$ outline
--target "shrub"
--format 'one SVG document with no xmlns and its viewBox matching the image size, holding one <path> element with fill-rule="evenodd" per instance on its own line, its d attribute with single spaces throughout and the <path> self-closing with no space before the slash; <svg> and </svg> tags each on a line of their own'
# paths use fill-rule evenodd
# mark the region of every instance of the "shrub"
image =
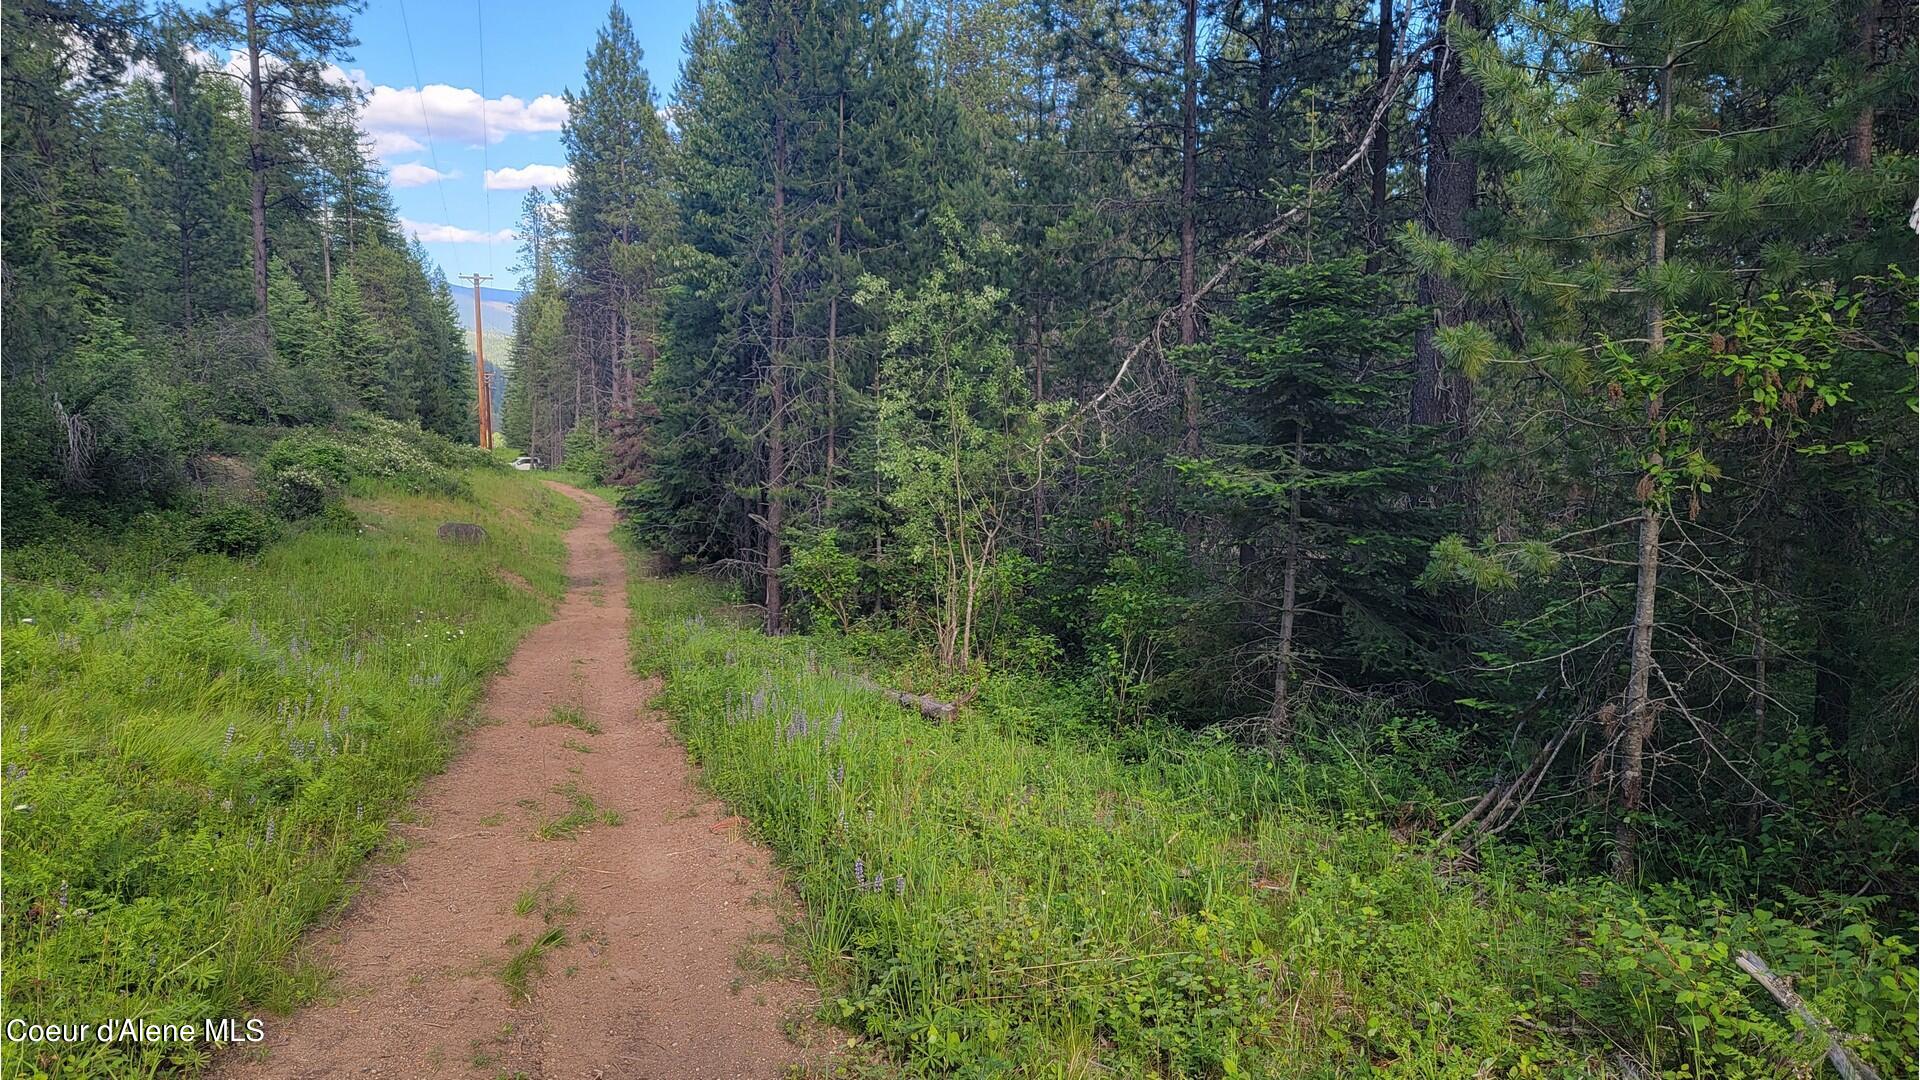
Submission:
<svg viewBox="0 0 1920 1080">
<path fill-rule="evenodd" d="M 442 437 L 418 428 L 361 414 L 350 419 L 341 431 L 303 430 L 282 438 L 269 450 L 263 462 L 265 477 L 270 484 L 278 477 L 306 471 L 338 487 L 356 480 L 390 480 L 415 493 L 470 496 L 469 484 L 454 470 L 488 464 L 490 458 L 477 448 L 457 446 Z"/>
<path fill-rule="evenodd" d="M 324 473 L 301 465 L 292 465 L 270 474 L 265 481 L 269 508 L 278 516 L 289 521 L 298 521 L 320 515 L 337 494 L 337 483 Z"/>
<path fill-rule="evenodd" d="M 783 570 L 787 580 L 833 614 L 843 632 L 850 628 L 852 607 L 858 602 L 861 559 L 838 546 L 838 529 L 826 528 L 810 537 L 797 540 L 791 548 L 789 563 Z"/>
<path fill-rule="evenodd" d="M 196 548 L 202 551 L 237 556 L 249 556 L 257 554 L 273 540 L 275 531 L 272 522 L 264 512 L 252 505 L 236 501 L 220 501 L 212 504 L 199 515 L 196 521 Z"/>
</svg>

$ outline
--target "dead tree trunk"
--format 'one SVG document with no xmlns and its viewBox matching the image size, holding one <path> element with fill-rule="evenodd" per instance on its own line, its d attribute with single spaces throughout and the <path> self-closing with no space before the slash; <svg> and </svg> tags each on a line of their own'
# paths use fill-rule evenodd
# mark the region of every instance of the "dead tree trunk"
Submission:
<svg viewBox="0 0 1920 1080">
<path fill-rule="evenodd" d="M 1389 140 L 1387 130 L 1382 129 L 1370 145 L 1370 187 L 1368 233 L 1368 252 L 1365 268 L 1368 273 L 1378 273 L 1383 260 L 1385 245 L 1385 207 L 1387 195 L 1387 173 L 1389 165 Z M 1380 0 L 1376 44 L 1376 83 L 1382 94 L 1388 93 L 1393 59 L 1395 34 L 1394 29 L 1393 0 Z"/>
<path fill-rule="evenodd" d="M 1270 731 L 1276 742 L 1291 741 L 1294 725 L 1290 697 L 1290 682 L 1296 615 L 1296 603 L 1300 554 L 1301 499 L 1299 482 L 1303 468 L 1303 429 L 1296 423 L 1293 469 L 1295 482 L 1289 494 L 1288 532 L 1283 573 L 1281 617 L 1279 632 L 1279 650 L 1274 679 L 1274 696 L 1269 717 Z"/>
<path fill-rule="evenodd" d="M 1476 202 L 1477 166 L 1460 148 L 1460 143 L 1478 133 L 1483 120 L 1482 90 L 1467 75 L 1462 64 L 1462 44 L 1448 38 L 1434 59 L 1435 91 L 1429 120 L 1424 220 L 1429 231 L 1460 248 L 1471 242 L 1466 218 Z M 1417 303 L 1435 309 L 1434 322 L 1421 328 L 1415 339 L 1414 375 L 1409 416 L 1415 425 L 1447 425 L 1458 435 L 1468 420 L 1468 388 L 1462 375 L 1449 369 L 1437 346 L 1436 331 L 1464 323 L 1467 313 L 1465 298 L 1457 286 L 1437 275 L 1424 272 L 1417 281 Z M 1441 0 L 1438 16 L 1443 23 L 1455 17 L 1470 30 L 1484 27 L 1484 16 L 1475 0 Z"/>
<path fill-rule="evenodd" d="M 268 164 L 264 142 L 264 88 L 261 69 L 262 44 L 258 25 L 256 0 L 246 0 L 244 7 L 248 69 L 248 150 L 250 177 L 250 207 L 252 238 L 252 269 L 257 318 L 257 337 L 263 351 L 271 346 L 271 330 L 268 315 L 268 263 L 266 217 L 266 172 Z"/>
<path fill-rule="evenodd" d="M 768 432 L 763 606 L 765 610 L 765 633 L 780 634 L 783 628 L 783 595 L 780 575 L 784 559 L 782 532 L 786 476 L 784 356 L 783 323 L 785 312 L 784 277 L 784 248 L 786 243 L 785 182 L 786 125 L 782 109 L 776 108 L 773 119 L 772 204 L 772 239 L 770 263 L 769 346 L 770 422 Z M 785 28 L 776 30 L 774 46 L 774 78 L 783 87 L 787 44 Z"/>
<path fill-rule="evenodd" d="M 1198 339 L 1195 289 L 1196 285 L 1197 115 L 1197 23 L 1199 0 L 1186 0 L 1183 33 L 1183 65 L 1181 223 L 1179 281 L 1180 297 L 1180 343 L 1184 346 L 1194 345 Z M 1184 416 L 1183 450 L 1190 456 L 1199 453 L 1200 400 L 1197 377 L 1190 373 L 1183 380 Z"/>
</svg>

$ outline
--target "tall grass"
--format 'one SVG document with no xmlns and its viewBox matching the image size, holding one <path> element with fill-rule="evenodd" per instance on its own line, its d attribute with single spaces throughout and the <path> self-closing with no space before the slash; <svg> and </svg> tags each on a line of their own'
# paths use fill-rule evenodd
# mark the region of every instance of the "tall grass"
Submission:
<svg viewBox="0 0 1920 1080">
<path fill-rule="evenodd" d="M 773 847 L 805 905 L 796 943 L 826 992 L 825 1015 L 880 1045 L 909 1073 L 989 1076 L 1561 1077 L 1617 1075 L 1623 1058 L 1665 1075 L 1775 1076 L 1807 1069 L 1813 1054 L 1784 1021 L 1747 995 L 1730 963 L 1710 967 L 1716 949 L 1747 940 L 1798 941 L 1808 970 L 1825 972 L 1828 1012 L 1877 1035 L 1879 1061 L 1911 1055 L 1912 953 L 1892 938 L 1846 954 L 1831 935 L 1790 925 L 1722 927 L 1711 937 L 1672 930 L 1673 946 L 1648 947 L 1672 929 L 1605 882 L 1545 884 L 1522 866 L 1483 868 L 1399 842 L 1386 819 L 1346 806 L 1319 767 L 1174 733 L 1125 738 L 1053 737 L 1017 684 L 997 683 L 958 722 L 937 726 L 822 668 L 816 642 L 766 638 L 717 617 L 718 592 L 695 580 L 633 577 L 635 662 L 666 677 L 665 703 L 709 783 Z"/>
<path fill-rule="evenodd" d="M 312 974 L 285 962 L 302 929 L 340 900 L 352 869 L 379 845 L 417 779 L 440 768 L 485 681 L 564 590 L 564 529 L 578 517 L 575 504 L 523 476 L 478 469 L 466 474 L 476 499 L 410 494 L 396 487 L 357 481 L 359 528 L 301 532 L 246 562 L 195 554 L 159 535 L 9 552 L 4 614 L 4 738 L 0 745 L 0 825 L 4 825 L 4 1012 L 8 1018 L 96 1023 L 122 1017 L 183 1023 L 289 1006 L 314 987 Z M 202 1062 L 203 1044 L 5 1044 L 4 1075 L 137 1076 Z M 488 544 L 464 547 L 437 542 L 435 528 L 447 520 L 477 521 L 491 533 Z"/>
</svg>

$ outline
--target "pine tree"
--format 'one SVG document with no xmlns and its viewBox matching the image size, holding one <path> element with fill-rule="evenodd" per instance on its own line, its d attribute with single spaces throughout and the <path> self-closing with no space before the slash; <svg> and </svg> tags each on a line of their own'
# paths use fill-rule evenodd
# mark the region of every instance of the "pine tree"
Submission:
<svg viewBox="0 0 1920 1080">
<path fill-rule="evenodd" d="M 387 402 L 390 345 L 362 303 L 361 289 L 353 272 L 335 274 L 327 309 L 327 319 L 332 364 L 358 407 L 379 411 Z"/>
<path fill-rule="evenodd" d="M 580 407 L 584 423 L 597 433 L 615 413 L 632 413 L 636 387 L 643 386 L 658 352 L 664 257 L 674 225 L 668 182 L 668 140 L 629 18 L 616 2 L 588 58 L 582 90 L 568 93 L 569 119 L 562 136 L 572 176 L 561 201 L 567 217 L 571 301 L 569 315 L 578 349 L 574 359 L 587 399 Z M 614 453 L 632 457 L 634 448 L 621 446 Z"/>
<path fill-rule="evenodd" d="M 1678 434 L 1707 431 L 1719 395 L 1676 382 L 1673 325 L 1698 326 L 1707 313 L 1821 276 L 1847 273 L 1902 211 L 1892 175 L 1903 166 L 1851 171 L 1833 155 L 1852 113 L 1821 108 L 1794 79 L 1838 100 L 1859 100 L 1857 80 L 1803 53 L 1783 65 L 1776 34 L 1786 20 L 1831 20 L 1828 10 L 1731 0 L 1707 5 L 1657 2 L 1608 12 L 1549 2 L 1524 3 L 1511 22 L 1527 32 L 1474 43 L 1466 52 L 1466 68 L 1487 93 L 1487 151 L 1508 196 L 1500 232 L 1465 253 L 1438 238 L 1410 234 L 1409 246 L 1423 266 L 1520 315 L 1524 335 L 1512 335 L 1509 323 L 1467 323 L 1439 334 L 1440 346 L 1469 377 L 1503 366 L 1527 367 L 1574 387 L 1600 382 L 1606 394 L 1567 407 L 1607 436 L 1597 456 L 1616 455 L 1616 503 L 1632 507 L 1633 539 L 1609 557 L 1633 567 L 1633 580 L 1607 583 L 1630 593 L 1614 751 L 1597 771 L 1613 777 L 1621 794 L 1612 869 L 1624 881 L 1638 873 L 1639 819 L 1648 802 L 1645 761 L 1663 703 L 1685 709 L 1685 672 L 1705 651 L 1683 622 L 1663 615 L 1662 594 L 1738 578 L 1684 528 L 1723 467 Z M 1669 550 L 1681 551 L 1694 585 L 1668 581 Z M 1679 656 L 1663 654 L 1662 635 L 1680 635 Z M 1825 153 L 1831 164 L 1809 169 L 1806 160 Z M 1860 240 L 1862 212 L 1873 227 Z"/>
<path fill-rule="evenodd" d="M 1436 533 L 1407 507 L 1408 496 L 1433 477 L 1435 464 L 1396 420 L 1403 369 L 1420 312 L 1395 305 L 1391 285 L 1365 269 L 1365 254 L 1357 253 L 1295 266 L 1269 266 L 1237 300 L 1234 311 L 1215 320 L 1209 344 L 1179 354 L 1218 406 L 1217 427 L 1204 456 L 1183 461 L 1181 470 L 1238 529 L 1237 542 L 1279 554 L 1277 572 L 1253 563 L 1253 594 L 1277 614 L 1268 727 L 1274 740 L 1289 741 L 1297 724 L 1296 690 L 1303 666 L 1336 667 L 1352 678 L 1381 663 L 1412 669 L 1418 632 L 1399 589 L 1411 577 Z M 1305 620 L 1324 624 L 1321 634 L 1305 633 Z"/>
</svg>

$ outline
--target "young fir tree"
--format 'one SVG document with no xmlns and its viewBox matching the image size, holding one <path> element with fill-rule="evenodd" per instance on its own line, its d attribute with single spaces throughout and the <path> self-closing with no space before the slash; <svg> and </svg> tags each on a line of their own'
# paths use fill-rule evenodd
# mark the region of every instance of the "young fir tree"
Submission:
<svg viewBox="0 0 1920 1080">
<path fill-rule="evenodd" d="M 332 363 L 355 406 L 378 412 L 387 401 L 390 346 L 376 322 L 363 305 L 360 285 L 351 271 L 334 274 L 333 285 L 326 312 Z"/>
<path fill-rule="evenodd" d="M 1235 540 L 1273 558 L 1242 562 L 1262 606 L 1276 613 L 1268 726 L 1274 740 L 1286 742 L 1295 732 L 1301 671 L 1324 666 L 1356 676 L 1381 661 L 1407 667 L 1416 618 L 1403 593 L 1433 537 L 1408 508 L 1409 496 L 1431 480 L 1436 465 L 1398 421 L 1405 362 L 1420 312 L 1395 305 L 1392 288 L 1356 253 L 1296 266 L 1270 265 L 1212 326 L 1208 344 L 1180 355 L 1214 406 L 1214 422 L 1203 456 L 1181 460 L 1180 468 L 1236 530 Z"/>
</svg>

